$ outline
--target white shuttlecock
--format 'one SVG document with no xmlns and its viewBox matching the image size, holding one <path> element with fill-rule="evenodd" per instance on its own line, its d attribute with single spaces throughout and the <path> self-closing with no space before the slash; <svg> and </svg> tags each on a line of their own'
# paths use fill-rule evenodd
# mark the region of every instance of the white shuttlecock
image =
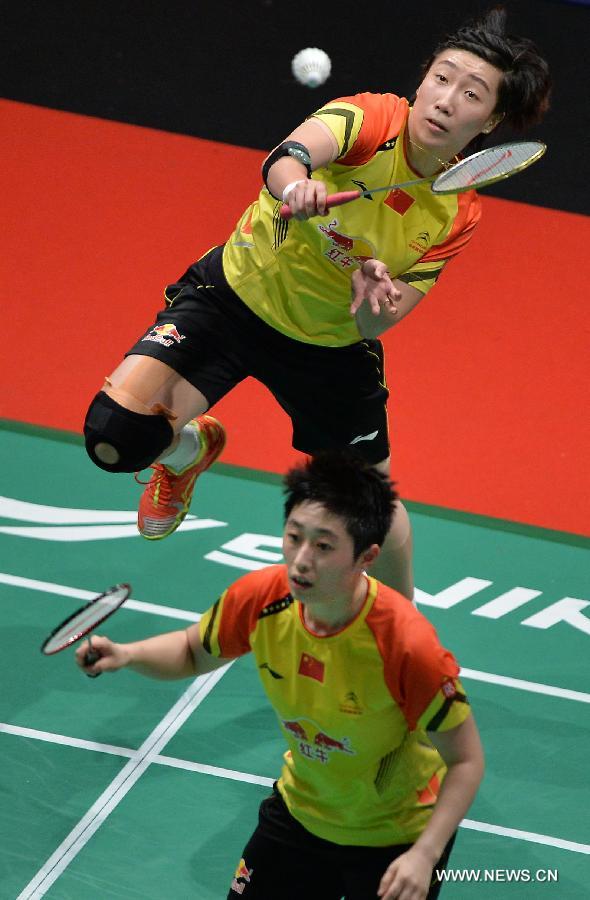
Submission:
<svg viewBox="0 0 590 900">
<path fill-rule="evenodd" d="M 330 75 L 331 69 L 331 62 L 330 58 L 325 51 L 311 46 L 300 51 L 293 57 L 291 65 L 292 71 L 294 76 L 298 82 L 310 88 L 314 88 L 324 83 Z"/>
</svg>

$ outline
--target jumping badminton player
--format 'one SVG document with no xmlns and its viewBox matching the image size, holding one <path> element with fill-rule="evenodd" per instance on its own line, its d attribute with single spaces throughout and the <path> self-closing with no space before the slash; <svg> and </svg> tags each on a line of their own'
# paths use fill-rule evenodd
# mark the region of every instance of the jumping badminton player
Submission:
<svg viewBox="0 0 590 900">
<path fill-rule="evenodd" d="M 433 287 L 445 265 L 467 245 L 481 213 L 476 193 L 436 197 L 425 184 L 364 198 L 327 212 L 326 195 L 338 190 L 403 182 L 443 170 L 462 150 L 493 131 L 502 120 L 517 128 L 538 122 L 548 105 L 549 81 L 547 65 L 530 41 L 505 34 L 505 13 L 496 10 L 441 41 L 427 64 L 413 104 L 392 94 L 359 94 L 333 101 L 317 111 L 270 154 L 263 165 L 264 186 L 257 200 L 247 209 L 226 244 L 209 252 L 166 290 L 167 305 L 94 397 L 84 427 L 88 454 L 99 467 L 112 472 L 134 472 L 152 465 L 153 473 L 139 505 L 138 527 L 143 537 L 159 540 L 175 530 L 188 512 L 195 480 L 221 452 L 225 438 L 222 426 L 205 412 L 249 374 L 266 384 L 293 422 L 293 447 L 306 453 L 354 445 L 368 462 L 389 473 L 389 449 L 383 355 L 379 336 L 406 316 Z M 400 503 L 392 530 L 385 541 L 377 575 L 409 598 L 413 592 L 410 524 L 405 510 Z M 284 199 L 295 219 L 289 223 L 278 215 Z"/>
<path fill-rule="evenodd" d="M 432 626 L 405 598 L 368 575 L 390 527 L 395 496 L 388 478 L 361 459 L 328 450 L 287 473 L 283 550 L 286 563 L 249 573 L 230 586 L 195 626 L 126 645 L 94 635 L 92 648 L 102 656 L 96 664 L 84 666 L 87 642 L 76 651 L 77 663 L 90 675 L 126 667 L 155 678 L 181 678 L 202 674 L 252 650 L 262 683 L 288 745 L 280 778 L 260 808 L 259 821 L 237 865 L 227 900 L 296 900 L 354 900 L 437 897 L 441 886 L 440 870 L 446 865 L 457 827 L 470 806 L 483 774 L 483 758 L 477 730 L 451 653 L 442 647 Z"/>
</svg>

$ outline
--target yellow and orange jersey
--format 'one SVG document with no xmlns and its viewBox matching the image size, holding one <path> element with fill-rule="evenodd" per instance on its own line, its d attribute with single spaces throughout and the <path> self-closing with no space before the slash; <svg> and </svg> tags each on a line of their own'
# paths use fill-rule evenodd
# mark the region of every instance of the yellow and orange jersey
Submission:
<svg viewBox="0 0 590 900">
<path fill-rule="evenodd" d="M 224 250 L 223 263 L 228 282 L 245 303 L 268 324 L 293 339 L 326 346 L 345 346 L 361 339 L 350 310 L 352 272 L 367 258 L 378 258 L 386 263 L 391 275 L 426 293 L 434 284 L 447 261 L 460 252 L 470 239 L 481 213 L 479 197 L 473 191 L 457 195 L 434 195 L 428 183 L 369 196 L 332 209 L 328 216 L 286 222 L 278 215 L 281 204 L 263 187 L 257 200 L 246 209 Z M 338 142 L 339 155 L 336 161 L 311 176 L 325 182 L 329 193 L 358 189 L 365 190 L 419 178 L 409 165 L 405 148 L 409 106 L 407 100 L 391 94 L 364 93 L 330 102 L 312 115 L 328 126 Z"/>
<path fill-rule="evenodd" d="M 302 605 L 290 595 L 285 565 L 276 565 L 245 575 L 229 587 L 200 621 L 200 634 L 206 651 L 217 657 L 234 658 L 252 650 L 264 688 L 275 711 L 288 745 L 278 787 L 292 815 L 311 833 L 336 843 L 375 846 L 414 842 L 427 824 L 445 772 L 444 764 L 427 737 L 426 731 L 444 731 L 458 726 L 471 712 L 458 676 L 459 668 L 452 654 L 441 646 L 433 626 L 405 598 L 370 577 L 364 606 L 354 620 L 335 635 L 317 636 L 305 625 Z"/>
</svg>

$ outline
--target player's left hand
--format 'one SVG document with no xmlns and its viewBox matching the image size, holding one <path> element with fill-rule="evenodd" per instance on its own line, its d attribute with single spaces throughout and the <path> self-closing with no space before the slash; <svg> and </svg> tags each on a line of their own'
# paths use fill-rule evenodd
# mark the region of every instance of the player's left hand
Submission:
<svg viewBox="0 0 590 900">
<path fill-rule="evenodd" d="M 373 315 L 379 315 L 382 309 L 394 316 L 398 311 L 396 305 L 402 298 L 400 291 L 395 287 L 388 271 L 386 264 L 376 259 L 369 259 L 364 262 L 360 268 L 352 274 L 352 302 L 350 308 L 351 315 L 355 315 L 365 299 L 370 306 Z"/>
<path fill-rule="evenodd" d="M 432 863 L 419 848 L 413 847 L 395 859 L 387 869 L 381 880 L 378 891 L 378 897 L 382 900 L 425 900 L 430 887 L 432 876 Z"/>
</svg>

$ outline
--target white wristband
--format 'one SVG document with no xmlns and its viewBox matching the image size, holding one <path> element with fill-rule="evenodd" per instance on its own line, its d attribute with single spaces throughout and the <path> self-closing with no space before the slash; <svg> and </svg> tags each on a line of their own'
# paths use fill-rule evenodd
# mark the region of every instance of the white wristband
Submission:
<svg viewBox="0 0 590 900">
<path fill-rule="evenodd" d="M 308 179 L 300 179 L 287 184 L 282 193 L 282 199 L 285 204 L 287 201 L 287 196 L 289 193 L 297 184 L 305 182 Z"/>
</svg>

